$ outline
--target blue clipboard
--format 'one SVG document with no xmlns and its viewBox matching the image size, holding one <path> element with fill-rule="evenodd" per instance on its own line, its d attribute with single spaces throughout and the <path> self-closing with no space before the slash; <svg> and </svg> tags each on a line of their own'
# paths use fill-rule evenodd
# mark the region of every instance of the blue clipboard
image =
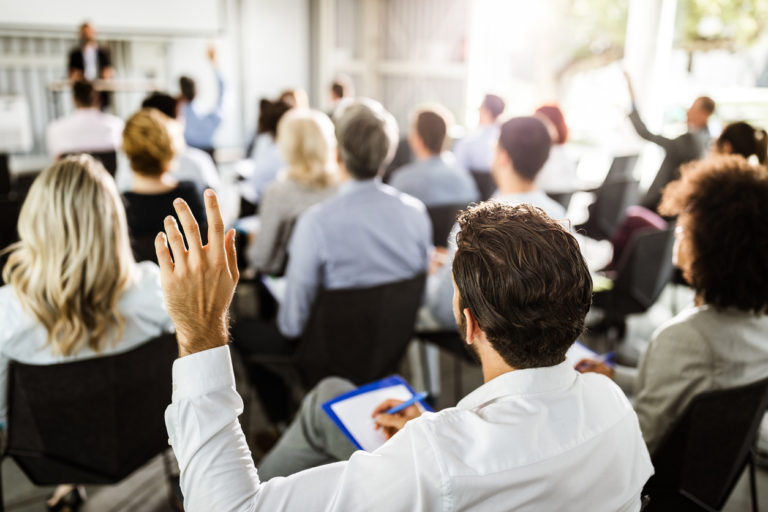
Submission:
<svg viewBox="0 0 768 512">
<path fill-rule="evenodd" d="M 379 389 L 402 385 L 414 396 L 416 393 L 407 381 L 399 375 L 393 375 L 377 381 L 363 385 L 354 390 L 343 394 L 322 404 L 322 409 L 330 418 L 342 432 L 355 446 L 359 450 L 365 450 L 358 441 L 346 427 L 339 417 L 335 413 L 332 408 L 335 403 L 343 401 L 355 396 Z M 426 411 L 433 412 L 432 408 L 424 402 L 419 403 Z"/>
</svg>

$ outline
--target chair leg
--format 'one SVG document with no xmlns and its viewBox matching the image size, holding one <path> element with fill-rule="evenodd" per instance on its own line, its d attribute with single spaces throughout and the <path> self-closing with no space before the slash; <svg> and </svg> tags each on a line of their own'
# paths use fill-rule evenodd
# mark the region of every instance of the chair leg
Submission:
<svg viewBox="0 0 768 512">
<path fill-rule="evenodd" d="M 753 449 L 750 453 L 748 461 L 749 469 L 749 473 L 750 493 L 752 505 L 752 512 L 758 512 L 758 502 L 756 480 L 755 470 L 754 453 Z"/>
</svg>

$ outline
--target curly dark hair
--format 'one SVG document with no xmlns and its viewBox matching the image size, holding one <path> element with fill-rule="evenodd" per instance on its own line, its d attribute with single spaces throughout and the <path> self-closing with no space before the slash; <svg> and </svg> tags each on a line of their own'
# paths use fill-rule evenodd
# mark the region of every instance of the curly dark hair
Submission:
<svg viewBox="0 0 768 512">
<path fill-rule="evenodd" d="M 550 366 L 561 363 L 569 347 L 583 331 L 585 317 L 591 305 L 592 283 L 588 269 L 575 238 L 556 221 L 551 219 L 541 210 L 525 204 L 514 205 L 488 201 L 460 213 L 458 218 L 460 229 L 457 239 L 458 248 L 453 263 L 453 274 L 459 294 L 459 307 L 469 309 L 493 347 L 509 365 L 517 369 Z"/>
<path fill-rule="evenodd" d="M 731 308 L 758 313 L 766 312 L 768 304 L 768 168 L 761 165 L 752 165 L 740 156 L 719 156 L 691 163 L 681 169 L 681 178 L 668 185 L 664 191 L 659 210 L 663 215 L 680 215 L 678 222 L 690 238 L 691 262 L 686 277 L 699 296 L 707 303 L 719 309 Z"/>
</svg>

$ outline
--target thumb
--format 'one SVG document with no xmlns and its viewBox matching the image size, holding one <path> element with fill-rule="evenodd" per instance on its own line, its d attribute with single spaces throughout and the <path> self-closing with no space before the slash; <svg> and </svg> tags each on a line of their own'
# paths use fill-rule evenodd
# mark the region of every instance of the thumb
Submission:
<svg viewBox="0 0 768 512">
<path fill-rule="evenodd" d="M 388 427 L 393 428 L 398 430 L 402 428 L 406 422 L 406 418 L 400 415 L 382 414 L 377 415 L 374 419 L 377 424 L 382 427 Z"/>
</svg>

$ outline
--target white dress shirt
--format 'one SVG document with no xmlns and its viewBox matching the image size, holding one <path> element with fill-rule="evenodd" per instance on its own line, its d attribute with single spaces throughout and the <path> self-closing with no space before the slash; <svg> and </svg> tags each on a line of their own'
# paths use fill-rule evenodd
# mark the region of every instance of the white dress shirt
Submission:
<svg viewBox="0 0 768 512">
<path fill-rule="evenodd" d="M 0 428 L 6 421 L 6 394 L 9 362 L 13 360 L 28 364 L 43 365 L 67 362 L 124 352 L 136 347 L 164 332 L 173 332 L 173 325 L 166 310 L 160 284 L 160 274 L 158 266 L 152 262 L 146 261 L 136 265 L 136 273 L 133 285 L 124 292 L 118 303 L 118 311 L 123 315 L 125 322 L 122 338 L 107 344 L 100 354 L 86 347 L 76 354 L 65 356 L 53 353 L 47 341 L 49 333 L 35 316 L 28 313 L 23 309 L 14 289 L 9 285 L 0 287 Z"/>
<path fill-rule="evenodd" d="M 373 453 L 358 451 L 348 460 L 261 482 L 237 419 L 244 405 L 236 390 L 228 347 L 219 347 L 176 360 L 173 369 L 173 399 L 166 411 L 166 426 L 180 467 L 185 509 L 189 512 L 279 510 L 370 511 L 472 510 L 489 511 L 635 511 L 640 509 L 640 492 L 653 470 L 633 409 L 620 389 L 607 378 L 594 374 L 579 374 L 567 362 L 551 367 L 513 371 L 499 376 L 470 393 L 456 407 L 421 415 Z"/>
<path fill-rule="evenodd" d="M 124 124 L 122 120 L 114 116 L 100 111 L 95 108 L 77 108 L 71 115 L 55 120 L 48 125 L 46 138 L 49 154 L 53 159 L 67 153 L 97 151 L 114 151 L 121 147 Z"/>
</svg>

